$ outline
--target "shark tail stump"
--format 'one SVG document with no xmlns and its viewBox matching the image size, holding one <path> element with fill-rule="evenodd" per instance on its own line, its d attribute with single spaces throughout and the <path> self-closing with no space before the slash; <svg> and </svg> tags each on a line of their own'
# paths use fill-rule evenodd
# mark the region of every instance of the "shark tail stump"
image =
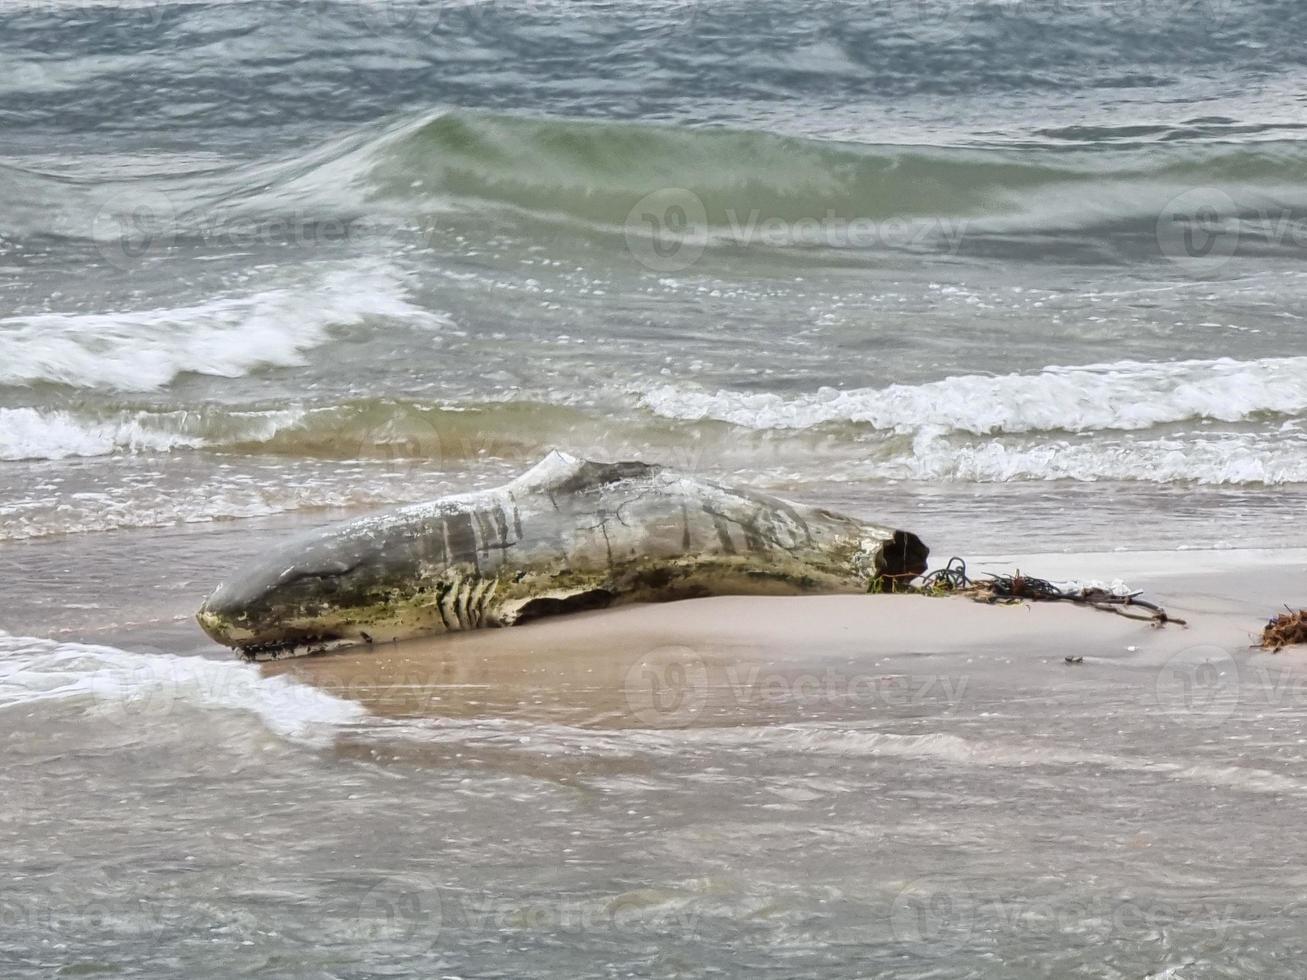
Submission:
<svg viewBox="0 0 1307 980">
<path fill-rule="evenodd" d="M 915 534 L 639 462 L 602 463 L 554 452 L 520 477 L 499 488 L 447 497 L 362 518 L 295 538 L 236 571 L 207 598 L 196 617 L 209 636 L 253 659 L 269 659 L 446 632 L 517 625 L 543 617 L 637 602 L 658 602 L 715 595 L 787 595 L 906 591 L 911 580 L 925 571 L 929 550 Z"/>
</svg>

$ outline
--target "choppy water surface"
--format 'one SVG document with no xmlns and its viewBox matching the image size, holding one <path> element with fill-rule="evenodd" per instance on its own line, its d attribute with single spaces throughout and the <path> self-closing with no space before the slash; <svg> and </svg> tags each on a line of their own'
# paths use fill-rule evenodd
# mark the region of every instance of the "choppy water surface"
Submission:
<svg viewBox="0 0 1307 980">
<path fill-rule="evenodd" d="M 317 688 L 243 664 L 175 654 L 175 628 L 137 627 L 143 652 L 1 635 L 0 712 L 20 721 L 7 736 L 5 848 L 12 873 L 0 946 L 9 976 L 49 976 L 61 967 L 126 976 L 705 976 L 1049 976 L 1291 977 L 1303 952 L 1296 810 L 1307 791 L 1302 670 L 1287 660 L 1200 648 L 1164 660 L 1142 645 L 1089 650 L 1091 665 L 1067 667 L 1060 649 L 1032 655 L 983 646 L 963 656 L 887 651 L 873 642 L 836 652 L 797 646 L 782 659 L 758 660 L 726 650 L 624 649 L 508 662 L 457 654 Z M 153 554 L 167 560 L 187 542 L 172 541 Z"/>
<path fill-rule="evenodd" d="M 1188 737 L 1107 692 L 1047 717 L 1003 707 L 1037 698 L 1048 678 L 1009 677 L 962 711 L 840 711 L 619 735 L 490 714 L 444 733 L 400 729 L 231 664 L 165 658 L 202 651 L 184 614 L 230 563 L 291 526 L 502 480 L 553 447 L 604 457 L 640 456 L 911 526 L 940 552 L 1295 546 L 1307 486 L 1302 51 L 1305 9 L 1287 0 L 736 2 L 97 2 L 17 0 L 0 8 L 0 622 L 0 722 L 11 736 L 9 851 L 18 855 L 6 975 L 102 970 L 127 975 L 485 975 L 745 972 L 791 975 L 1267 975 L 1288 970 L 1298 942 L 1269 916 L 1295 884 L 1286 865 L 1215 830 L 1290 805 L 1303 774 L 1287 761 L 1272 789 L 1162 777 L 1120 759 L 1185 757 Z M 974 899 L 967 928 L 910 936 L 891 912 L 910 880 L 957 873 Z M 1121 717 L 1089 762 L 994 763 L 992 753 Z M 1264 730 L 1221 729 L 1215 755 L 1297 743 L 1297 716 L 1270 709 Z M 105 693 L 164 684 L 166 716 L 104 716 Z M 1197 913 L 1246 896 L 1259 879 L 1276 881 L 1218 930 Z"/>
</svg>

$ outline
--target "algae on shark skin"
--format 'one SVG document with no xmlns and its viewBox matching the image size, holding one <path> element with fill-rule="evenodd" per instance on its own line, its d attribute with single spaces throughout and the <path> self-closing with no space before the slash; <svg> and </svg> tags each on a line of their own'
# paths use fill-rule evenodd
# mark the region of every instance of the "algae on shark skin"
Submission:
<svg viewBox="0 0 1307 980">
<path fill-rule="evenodd" d="M 628 603 L 703 597 L 715 594 L 761 594 L 796 595 L 818 591 L 855 592 L 858 573 L 848 574 L 856 564 L 853 557 L 867 553 L 861 543 L 853 543 L 834 556 L 829 568 L 815 570 L 809 562 L 779 559 L 770 567 L 758 567 L 748 555 L 718 554 L 670 560 L 633 559 L 602 569 L 579 569 L 563 564 L 526 573 L 514 569 L 485 577 L 470 569 L 446 569 L 439 576 L 418 579 L 410 590 L 387 585 L 358 592 L 350 599 L 347 616 L 342 619 L 340 606 L 333 602 L 306 603 L 279 616 L 287 631 L 300 639 L 387 640 L 423 632 L 458 632 L 483 626 L 509 626 L 534 615 L 523 615 L 534 602 L 553 602 L 558 611 Z M 255 637 L 253 632 L 213 612 L 200 612 L 200 624 L 208 631 L 218 630 L 238 640 Z"/>
<path fill-rule="evenodd" d="M 201 610 L 197 615 L 197 620 L 206 633 L 212 634 L 217 632 L 232 636 L 239 639 L 242 632 L 247 632 L 234 625 L 230 620 L 207 610 Z"/>
<path fill-rule="evenodd" d="M 300 644 L 304 639 L 369 641 L 516 624 L 543 616 L 619 604 L 733 594 L 861 593 L 879 573 L 893 580 L 924 568 L 926 548 L 912 535 L 744 489 L 733 489 L 642 463 L 595 463 L 555 453 L 507 486 L 369 516 L 297 541 L 250 564 L 229 587 L 219 586 L 201 610 L 200 624 L 218 641 L 244 648 Z"/>
</svg>

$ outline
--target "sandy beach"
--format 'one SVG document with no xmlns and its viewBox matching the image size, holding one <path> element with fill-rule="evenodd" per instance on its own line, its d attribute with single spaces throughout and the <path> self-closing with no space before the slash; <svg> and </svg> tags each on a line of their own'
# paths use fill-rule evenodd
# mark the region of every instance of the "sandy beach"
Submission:
<svg viewBox="0 0 1307 980">
<path fill-rule="evenodd" d="M 886 0 L 851 4 L 818 0 L 313 0 L 17 0 L 0 11 L 0 980 L 114 976 L 132 980 L 973 980 L 1298 980 L 1307 962 L 1307 644 L 1270 653 L 1254 645 L 1269 617 L 1307 607 L 1307 143 L 1302 0 Z M 1080 606 L 880 592 L 919 568 L 925 543 L 933 571 L 964 557 L 969 572 L 1126 584 L 1186 622 L 1161 627 Z M 266 663 L 243 660 L 353 641 L 363 646 Z"/>
<path fill-rule="evenodd" d="M 1274 656 L 1249 647 L 1266 616 L 1307 594 L 1305 550 L 969 555 L 970 573 L 1023 571 L 1053 578 L 1121 578 L 1191 624 L 1163 628 L 1067 604 L 980 605 L 968 599 L 912 596 L 723 597 L 582 613 L 523 625 L 254 665 L 207 641 L 191 618 L 201 593 L 252 540 L 241 528 L 216 526 L 132 536 L 133 552 L 108 536 L 30 546 L 46 577 L 79 576 L 62 598 L 84 618 L 57 642 L 0 635 L 0 693 L 29 720 L 9 741 L 12 763 L 0 777 L 12 819 L 0 840 L 24 870 L 9 904 L 13 950 L 39 971 L 41 937 L 62 936 L 85 951 L 98 942 L 159 972 L 172 955 L 201 959 L 213 937 L 239 939 L 224 965 L 256 972 L 287 934 L 310 938 L 323 966 L 388 956 L 416 974 L 463 962 L 453 975 L 512 974 L 521 955 L 587 976 L 593 960 L 620 960 L 642 975 L 691 976 L 748 932 L 763 976 L 1013 976 L 1238 977 L 1275 973 L 1283 956 L 1304 957 L 1302 912 L 1284 900 L 1299 884 L 1296 811 L 1307 798 L 1307 655 L 1293 648 Z M 48 885 L 36 872 L 51 853 L 81 870 L 74 891 Z M 102 864 L 105 842 L 134 860 L 130 871 Z M 143 568 L 147 591 L 120 569 Z M 122 618 L 105 630 L 105 608 Z"/>
<path fill-rule="evenodd" d="M 867 975 L 952 976 L 957 962 L 972 976 L 1235 976 L 1275 969 L 1270 949 L 1301 949 L 1300 914 L 1264 883 L 1301 880 L 1290 851 L 1262 846 L 1269 834 L 1297 836 L 1278 816 L 1307 799 L 1307 656 L 1294 648 L 1274 656 L 1252 647 L 1262 621 L 1277 605 L 1307 593 L 1307 551 L 1001 555 L 969 562 L 971 569 L 1104 578 L 1120 576 L 1190 624 L 1157 629 L 1113 614 L 1061 604 L 980 605 L 967 599 L 911 596 L 727 597 L 590 612 L 527 625 L 266 664 L 262 671 L 364 705 L 369 720 L 338 736 L 337 755 L 407 774 L 445 772 L 500 786 L 478 805 L 514 808 L 520 846 L 562 869 L 592 861 L 595 847 L 651 885 L 637 895 L 619 890 L 618 907 L 677 949 L 717 935 L 716 915 L 764 918 L 763 934 L 785 934 L 793 956 L 818 958 L 834 937 L 872 964 Z M 466 920 L 464 889 L 432 884 L 467 877 L 443 865 L 402 890 L 425 917 L 432 893 Z M 573 799 L 552 813 L 529 784 Z M 800 923 L 830 901 L 815 934 Z M 464 837 L 468 820 L 446 814 Z M 612 929 L 612 905 L 597 918 Z"/>
<path fill-rule="evenodd" d="M 1208 678 L 1203 665 L 1211 664 L 1220 676 L 1297 664 L 1292 650 L 1277 657 L 1254 649 L 1264 620 L 1307 590 L 1307 552 L 1242 552 L 1033 555 L 973 560 L 972 574 L 1021 569 L 1049 578 L 1124 579 L 1188 624 L 1157 627 L 1103 611 L 1061 603 L 982 604 L 967 597 L 929 597 L 917 595 L 777 597 L 726 596 L 656 605 L 638 605 L 554 618 L 507 630 L 489 630 L 352 649 L 264 665 L 268 676 L 291 676 L 390 717 L 511 717 L 597 727 L 663 727 L 768 723 L 787 718 L 853 714 L 860 705 L 873 714 L 893 700 L 922 696 L 922 687 L 938 698 L 962 696 L 929 678 L 954 678 L 963 688 L 979 677 L 1012 679 L 1053 688 L 1110 684 L 1139 688 L 1142 709 L 1184 710 L 1185 698 L 1199 702 L 1209 681 L 1218 697 L 1225 682 Z"/>
</svg>

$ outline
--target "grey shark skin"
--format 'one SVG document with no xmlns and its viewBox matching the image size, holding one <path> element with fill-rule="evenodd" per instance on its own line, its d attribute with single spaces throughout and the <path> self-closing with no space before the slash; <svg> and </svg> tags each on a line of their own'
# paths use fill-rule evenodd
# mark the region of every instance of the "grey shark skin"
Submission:
<svg viewBox="0 0 1307 980">
<path fill-rule="evenodd" d="M 440 499 L 358 519 L 292 540 L 239 570 L 206 599 L 196 618 L 212 638 L 258 660 L 315 652 L 346 645 L 521 623 L 547 615 L 630 602 L 657 601 L 725 594 L 864 593 L 877 576 L 891 584 L 924 572 L 928 549 L 913 535 L 744 489 L 727 487 L 640 462 L 597 463 L 554 452 L 526 473 L 502 487 Z"/>
</svg>

